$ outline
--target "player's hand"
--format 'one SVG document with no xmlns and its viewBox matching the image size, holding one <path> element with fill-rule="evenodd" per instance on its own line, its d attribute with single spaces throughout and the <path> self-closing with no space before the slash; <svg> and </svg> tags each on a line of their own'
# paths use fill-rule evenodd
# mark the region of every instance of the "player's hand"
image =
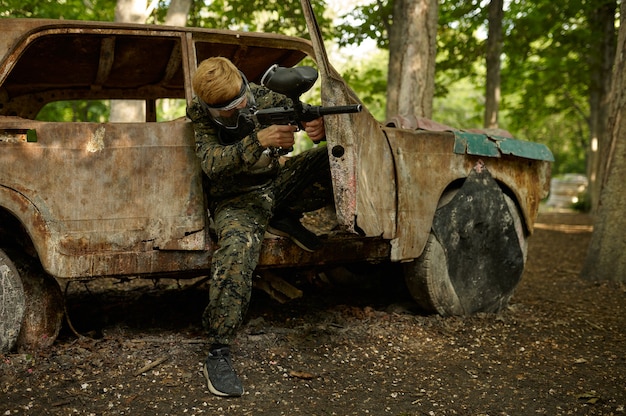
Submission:
<svg viewBox="0 0 626 416">
<path fill-rule="evenodd" d="M 325 129 L 324 122 L 322 117 L 308 122 L 303 123 L 305 130 L 309 137 L 313 142 L 319 142 L 325 138 Z"/>
<path fill-rule="evenodd" d="M 272 125 L 257 132 L 257 139 L 263 147 L 276 147 L 286 149 L 293 147 L 295 140 L 294 134 L 298 127 L 291 125 Z"/>
</svg>

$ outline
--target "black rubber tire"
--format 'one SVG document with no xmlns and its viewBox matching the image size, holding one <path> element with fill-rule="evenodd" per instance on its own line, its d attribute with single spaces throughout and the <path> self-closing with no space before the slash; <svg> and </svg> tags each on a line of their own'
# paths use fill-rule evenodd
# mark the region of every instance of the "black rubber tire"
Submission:
<svg viewBox="0 0 626 416">
<path fill-rule="evenodd" d="M 445 316 L 464 316 L 479 312 L 495 312 L 506 306 L 522 276 L 527 254 L 527 239 L 519 209 L 513 200 L 501 190 L 496 182 L 487 171 L 473 172 L 466 180 L 462 187 L 449 191 L 441 198 L 424 251 L 419 258 L 404 265 L 404 275 L 410 294 L 424 311 Z"/>
<path fill-rule="evenodd" d="M 45 349 L 52 345 L 60 332 L 64 315 L 64 298 L 57 280 L 44 270 L 38 259 L 27 256 L 20 257 L 16 254 L 14 261 L 22 282 L 25 298 L 25 309 L 17 344 L 17 352 L 32 352 Z"/>
<path fill-rule="evenodd" d="M 17 342 L 25 311 L 26 304 L 24 291 L 21 279 L 15 265 L 2 249 L 0 251 L 0 353 L 5 353 L 9 352 L 15 348 Z"/>
</svg>

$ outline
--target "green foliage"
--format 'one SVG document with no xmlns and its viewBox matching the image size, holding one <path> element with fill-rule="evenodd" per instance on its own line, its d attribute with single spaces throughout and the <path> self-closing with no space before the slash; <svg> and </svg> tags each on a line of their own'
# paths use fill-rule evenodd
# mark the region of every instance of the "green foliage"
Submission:
<svg viewBox="0 0 626 416">
<path fill-rule="evenodd" d="M 386 62 L 388 59 L 388 54 L 384 51 L 380 51 L 372 54 L 367 59 L 363 59 L 355 65 L 348 66 L 343 70 L 342 77 L 356 93 L 363 103 L 376 119 L 383 120 L 386 112 L 387 66 L 381 66 L 379 62 Z"/>
<path fill-rule="evenodd" d="M 379 47 L 383 49 L 389 49 L 389 36 L 388 32 L 389 28 L 393 23 L 393 0 L 381 0 L 358 6 L 348 14 L 342 17 L 344 22 L 336 26 L 333 33 L 340 46 L 355 45 L 360 45 L 367 39 L 374 39 Z"/>
<path fill-rule="evenodd" d="M 186 116 L 186 99 L 162 99 L 157 101 L 157 121 L 168 121 L 177 119 Z"/>
<path fill-rule="evenodd" d="M 589 133 L 588 121 L 590 112 L 589 105 L 590 59 L 597 51 L 592 48 L 590 41 L 591 36 L 587 14 L 592 6 L 589 0 L 574 0 L 563 3 L 540 1 L 518 0 L 511 3 L 508 15 L 517 17 L 508 23 L 507 35 L 504 46 L 505 61 L 502 74 L 503 107 L 509 109 L 511 116 L 511 129 L 529 140 L 542 142 L 548 145 L 555 155 L 554 173 L 576 172 L 585 173 L 585 159 Z"/>
<path fill-rule="evenodd" d="M 48 18 L 61 19 L 113 21 L 114 17 L 114 12 L 116 0 L 62 0 L 58 1 L 54 0 L 0 0 L 0 17 L 23 18 Z"/>
<path fill-rule="evenodd" d="M 104 122 L 108 120 L 109 111 L 109 107 L 105 101 L 60 101 L 50 103 L 44 106 L 37 116 L 37 119 L 43 121 L 81 122 Z"/>
<path fill-rule="evenodd" d="M 598 35 L 594 31 L 593 20 L 594 10 L 604 4 L 617 4 L 616 0 L 572 0 L 564 3 L 545 0 L 513 0 L 505 3 L 505 14 L 503 25 L 505 33 L 501 79 L 500 127 L 507 129 L 518 137 L 547 144 L 556 156 L 553 172 L 584 172 L 589 133 L 591 71 L 601 51 L 597 44 Z M 484 108 L 484 67 L 488 1 L 474 0 L 444 0 L 439 2 L 439 23 L 437 45 L 436 88 L 433 117 L 436 121 L 462 128 L 481 127 Z M 359 6 L 345 17 L 347 23 L 337 26 L 336 35 L 341 45 L 363 42 L 367 38 L 375 39 L 380 48 L 389 48 L 387 29 L 393 22 L 393 0 L 383 0 Z M 350 80 L 359 94 L 359 81 Z M 356 72 L 367 73 L 370 79 L 376 71 Z M 346 74 L 355 72 L 347 69 Z"/>
<path fill-rule="evenodd" d="M 301 36 L 307 36 L 306 25 L 299 2 L 284 2 L 276 0 L 216 0 L 208 2 L 193 1 L 188 23 L 189 26 L 249 31 L 260 31 Z M 117 0 L 0 0 L 0 17 L 13 17 L 68 19 L 114 21 Z M 169 5 L 169 0 L 160 0 L 152 16 L 148 19 L 148 23 L 163 24 Z M 326 7 L 324 0 L 313 0 L 312 4 L 322 30 L 328 30 L 330 22 L 323 14 Z"/>
<path fill-rule="evenodd" d="M 446 83 L 442 82 L 441 78 L 437 79 L 436 90 L 436 96 L 442 96 L 448 93 L 448 84 L 467 78 L 477 85 L 484 85 L 484 80 L 477 71 L 477 63 L 484 61 L 485 53 L 485 36 L 480 33 L 486 31 L 487 14 L 486 10 L 487 4 L 481 7 L 482 2 L 478 1 L 454 0 L 447 0 L 440 3 L 437 39 L 437 61 L 436 66 L 438 74 L 445 73 Z"/>
<path fill-rule="evenodd" d="M 189 22 L 190 26 L 248 31 L 257 31 L 273 33 L 281 33 L 296 36 L 308 37 L 308 33 L 300 2 L 296 1 L 285 2 L 277 0 L 213 0 L 207 4 L 203 2 L 194 2 L 190 15 Z M 326 7 L 324 0 L 312 0 L 312 5 L 319 23 L 323 31 L 330 26 L 329 20 L 325 18 L 323 12 Z"/>
<path fill-rule="evenodd" d="M 589 103 L 592 65 L 600 51 L 595 42 L 596 38 L 590 26 L 590 16 L 600 2 L 589 0 L 574 0 L 567 2 L 553 2 L 542 0 L 516 0 L 508 3 L 504 23 L 505 33 L 501 79 L 502 97 L 500 112 L 503 126 L 520 138 L 544 143 L 550 147 L 556 158 L 553 168 L 554 174 L 570 172 L 583 173 L 586 168 L 586 153 L 588 145 L 590 108 Z M 480 74 L 467 74 L 453 69 L 458 74 L 474 81 L 479 86 L 483 84 Z M 463 53 L 463 58 L 476 62 L 482 58 L 467 48 Z M 485 18 L 478 13 L 475 18 L 465 14 L 479 25 L 484 24 Z M 453 42 L 441 53 L 451 53 Z M 478 25 L 461 24 L 478 30 Z M 447 70 L 438 63 L 438 70 Z M 460 62 L 450 68 L 460 67 Z"/>
<path fill-rule="evenodd" d="M 438 122 L 452 127 L 461 129 L 482 128 L 482 110 L 484 102 L 484 92 L 480 90 L 468 79 L 463 79 L 457 82 L 447 84 L 449 88 L 447 94 L 440 96 L 436 96 L 433 102 L 433 119 Z"/>
</svg>

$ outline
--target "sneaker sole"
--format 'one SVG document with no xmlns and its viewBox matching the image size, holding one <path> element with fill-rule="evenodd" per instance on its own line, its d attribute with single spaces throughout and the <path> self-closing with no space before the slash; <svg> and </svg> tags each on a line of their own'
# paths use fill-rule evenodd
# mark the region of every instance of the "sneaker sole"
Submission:
<svg viewBox="0 0 626 416">
<path fill-rule="evenodd" d="M 215 395 L 222 397 L 240 397 L 240 395 L 235 395 L 230 394 L 222 392 L 216 389 L 212 384 L 208 375 L 208 372 L 206 368 L 206 364 L 204 365 L 203 366 L 203 372 L 205 377 L 207 381 L 207 385 L 210 392 Z M 242 393 L 241 395 L 243 395 L 244 391 L 242 389 Z"/>
<path fill-rule="evenodd" d="M 268 224 L 267 231 L 272 234 L 290 239 L 293 242 L 299 247 L 304 250 L 311 253 L 317 251 L 314 249 L 312 249 L 306 246 L 298 240 L 288 233 L 279 230 L 269 225 Z"/>
</svg>

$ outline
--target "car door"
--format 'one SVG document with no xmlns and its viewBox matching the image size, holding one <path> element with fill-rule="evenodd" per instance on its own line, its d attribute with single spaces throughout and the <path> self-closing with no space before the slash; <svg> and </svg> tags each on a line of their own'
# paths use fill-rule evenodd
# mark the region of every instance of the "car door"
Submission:
<svg viewBox="0 0 626 416">
<path fill-rule="evenodd" d="M 161 119 L 156 114 L 159 100 L 173 100 L 184 109 L 185 101 L 183 46 L 184 35 L 173 31 L 124 30 L 114 27 L 75 27 L 59 24 L 42 27 L 18 43 L 3 64 L 7 71 L 0 87 L 8 97 L 0 115 L 0 127 L 4 140 L 0 140 L 0 184 L 4 189 L 4 205 L 20 218 L 32 239 L 44 267 L 55 277 L 68 277 L 157 273 L 205 267 L 210 243 L 200 167 L 195 152 L 192 126 L 184 117 Z M 129 99 L 145 103 L 146 119 L 119 123 L 109 121 L 104 114 L 86 120 L 65 114 L 88 100 Z M 65 110 L 46 111 L 45 103 L 69 103 Z M 41 114 L 61 114 L 60 120 L 41 120 Z"/>
</svg>

